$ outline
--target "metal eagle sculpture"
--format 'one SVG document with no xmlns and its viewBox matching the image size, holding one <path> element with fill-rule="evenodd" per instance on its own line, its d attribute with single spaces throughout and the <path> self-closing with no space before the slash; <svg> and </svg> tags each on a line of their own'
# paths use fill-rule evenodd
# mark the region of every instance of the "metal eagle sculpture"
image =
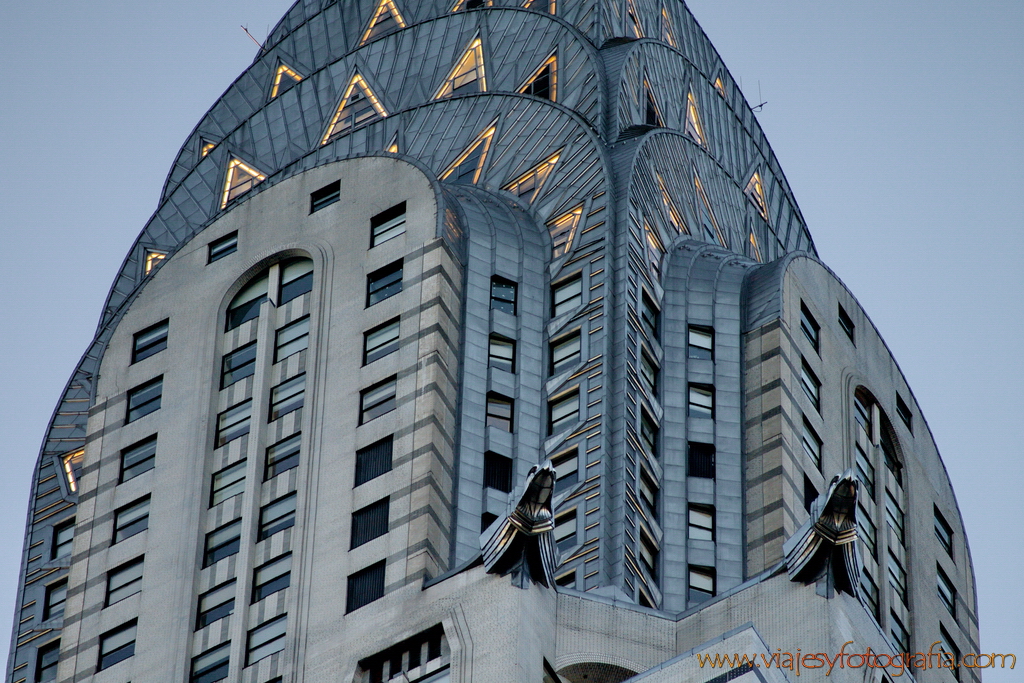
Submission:
<svg viewBox="0 0 1024 683">
<path fill-rule="evenodd" d="M 856 541 L 858 537 L 856 520 L 857 498 L 860 483 L 851 469 L 833 478 L 826 492 L 811 503 L 810 518 L 783 546 L 786 557 L 786 566 L 791 580 L 806 583 L 819 582 L 819 594 L 832 598 L 836 589 L 858 598 L 861 562 Z"/>
<path fill-rule="evenodd" d="M 511 497 L 508 514 L 494 522 L 481 536 L 482 559 L 487 572 L 502 575 L 511 575 L 513 585 L 526 589 L 533 582 L 549 587 L 553 586 L 554 571 L 558 563 L 558 556 L 553 531 L 552 501 L 555 471 L 550 461 L 545 461 L 530 468 L 519 498 Z"/>
</svg>

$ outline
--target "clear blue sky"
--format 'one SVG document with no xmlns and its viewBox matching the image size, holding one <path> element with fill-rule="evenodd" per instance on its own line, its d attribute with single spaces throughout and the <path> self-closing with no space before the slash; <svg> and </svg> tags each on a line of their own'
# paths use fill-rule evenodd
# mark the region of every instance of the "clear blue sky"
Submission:
<svg viewBox="0 0 1024 683">
<path fill-rule="evenodd" d="M 1022 479 L 1024 474 L 1024 367 L 1020 347 L 1024 331 L 1024 220 L 1022 216 L 1024 140 L 1024 3 L 1019 0 L 866 2 L 694 0 L 689 5 L 749 98 L 769 102 L 758 116 L 797 196 L 822 258 L 845 281 L 866 308 L 897 358 L 927 418 L 951 476 L 966 521 L 977 574 L 983 651 L 1024 653 L 1024 548 Z M 147 3 L 98 0 L 90 3 L 6 3 L 0 16 L 0 53 L 5 85 L 0 101 L 0 237 L 0 278 L 9 307 L 0 331 L 0 414 L 6 470 L 0 484 L 0 582 L 0 632 L 7 633 L 13 609 L 31 472 L 48 419 L 67 379 L 94 332 L 107 290 L 130 244 L 155 209 L 159 191 L 177 150 L 200 117 L 253 58 L 256 48 L 238 27 L 244 23 L 261 40 L 290 4 L 283 0 Z M 1019 672 L 986 672 L 986 683 L 1017 681 Z"/>
</svg>

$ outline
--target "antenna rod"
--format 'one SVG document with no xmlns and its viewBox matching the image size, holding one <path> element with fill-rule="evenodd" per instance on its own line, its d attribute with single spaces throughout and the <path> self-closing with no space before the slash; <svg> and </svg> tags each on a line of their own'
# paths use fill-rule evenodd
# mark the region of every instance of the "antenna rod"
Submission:
<svg viewBox="0 0 1024 683">
<path fill-rule="evenodd" d="M 256 40 L 245 26 L 240 26 L 246 34 L 260 48 L 261 52 L 264 50 L 263 46 L 260 42 Z"/>
</svg>

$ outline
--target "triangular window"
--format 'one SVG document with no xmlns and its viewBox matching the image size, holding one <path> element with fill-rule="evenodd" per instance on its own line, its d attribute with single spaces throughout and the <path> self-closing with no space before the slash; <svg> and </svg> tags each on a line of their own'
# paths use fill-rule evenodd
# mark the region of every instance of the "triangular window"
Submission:
<svg viewBox="0 0 1024 683">
<path fill-rule="evenodd" d="M 480 92 L 486 91 L 482 43 L 480 36 L 473 39 L 456 65 L 432 99 L 438 99 L 453 95 Z"/>
<path fill-rule="evenodd" d="M 167 254 L 166 252 L 149 249 L 145 249 L 144 275 L 148 275 L 159 262 L 166 258 Z"/>
<path fill-rule="evenodd" d="M 200 152 L 201 158 L 204 158 L 216 147 L 216 143 L 201 138 L 200 142 L 201 142 Z"/>
<path fill-rule="evenodd" d="M 749 256 L 760 263 L 763 262 L 757 239 L 753 231 L 749 232 Z"/>
<path fill-rule="evenodd" d="M 348 84 L 338 108 L 326 132 L 321 144 L 327 144 L 330 140 L 376 120 L 387 116 L 387 112 L 362 76 L 357 71 Z"/>
<path fill-rule="evenodd" d="M 633 32 L 636 38 L 644 38 L 644 32 L 642 26 L 638 17 L 638 13 L 634 4 L 633 0 L 627 0 L 627 17 Z"/>
<path fill-rule="evenodd" d="M 671 19 L 666 8 L 663 5 L 661 12 L 661 39 L 673 47 L 677 47 L 677 44 L 675 40 Z"/>
<path fill-rule="evenodd" d="M 571 250 L 574 238 L 582 216 L 583 206 L 581 205 L 548 223 L 548 227 L 552 242 L 552 258 L 558 258 Z"/>
<path fill-rule="evenodd" d="M 727 97 L 724 85 L 721 76 L 715 79 L 714 87 L 721 97 L 725 98 Z"/>
<path fill-rule="evenodd" d="M 385 151 L 389 153 L 395 154 L 399 154 L 398 137 L 397 131 L 393 136 Z"/>
<path fill-rule="evenodd" d="M 682 215 L 678 210 L 675 205 L 660 174 L 656 174 L 663 201 L 669 222 L 677 233 L 690 234 Z"/>
<path fill-rule="evenodd" d="M 477 183 L 484 168 L 493 136 L 496 130 L 496 126 L 492 124 L 476 138 L 456 160 L 441 176 L 441 180 L 449 180 L 459 183 Z"/>
<path fill-rule="evenodd" d="M 519 87 L 519 92 L 535 96 L 552 101 L 556 101 L 557 81 L 557 57 L 554 53 L 547 57 L 539 69 L 532 73 L 523 86 Z"/>
<path fill-rule="evenodd" d="M 722 246 L 727 248 L 728 245 L 716 219 L 709 199 L 704 189 L 700 178 L 695 173 L 694 178 L 695 189 L 699 200 L 698 213 L 700 217 L 706 239 L 710 242 L 717 242 Z"/>
<path fill-rule="evenodd" d="M 393 0 L 381 0 L 376 9 L 360 42 L 362 44 L 392 31 L 406 27 L 406 23 Z"/>
<path fill-rule="evenodd" d="M 744 192 L 748 198 L 754 205 L 761 217 L 767 222 L 768 220 L 768 209 L 762 181 L 759 171 L 755 171 L 749 181 Z"/>
<path fill-rule="evenodd" d="M 256 169 L 237 158 L 232 158 L 228 165 L 221 205 L 222 210 L 229 202 L 246 193 L 266 179 L 265 175 Z"/>
<path fill-rule="evenodd" d="M 685 127 L 685 132 L 691 136 L 696 142 L 702 146 L 706 146 L 704 131 L 701 121 L 696 101 L 692 93 L 689 93 L 687 97 L 687 103 Z"/>
<path fill-rule="evenodd" d="M 275 76 L 270 96 L 273 99 L 282 94 L 304 78 L 301 75 L 282 62 L 278 67 Z"/>
<path fill-rule="evenodd" d="M 503 189 L 512 193 L 531 204 L 540 194 L 545 183 L 558 161 L 561 151 L 559 151 L 507 185 Z"/>
<path fill-rule="evenodd" d="M 650 85 L 646 79 L 644 80 L 645 100 L 645 104 L 644 121 L 645 125 L 662 127 L 664 125 L 661 118 L 658 107 L 653 95 Z"/>
<path fill-rule="evenodd" d="M 547 5 L 547 11 L 551 14 L 556 14 L 556 0 L 525 0 L 523 7 L 526 8 L 531 8 L 541 10 Z"/>
</svg>

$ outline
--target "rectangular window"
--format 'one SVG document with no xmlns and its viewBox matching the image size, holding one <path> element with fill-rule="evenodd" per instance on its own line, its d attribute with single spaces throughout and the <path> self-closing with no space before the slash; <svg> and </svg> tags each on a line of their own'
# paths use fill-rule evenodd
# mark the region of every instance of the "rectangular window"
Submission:
<svg viewBox="0 0 1024 683">
<path fill-rule="evenodd" d="M 404 201 L 376 215 L 371 218 L 371 248 L 384 243 L 405 233 L 406 213 L 406 203 Z"/>
<path fill-rule="evenodd" d="M 656 363 L 650 357 L 643 349 L 640 354 L 640 361 L 639 365 L 641 384 L 644 389 L 650 396 L 657 397 L 657 381 L 659 369 Z"/>
<path fill-rule="evenodd" d="M 240 548 L 241 519 L 239 518 L 208 533 L 205 540 L 203 568 L 212 565 L 222 559 L 238 553 Z"/>
<path fill-rule="evenodd" d="M 218 415 L 218 424 L 216 440 L 216 447 L 220 447 L 233 440 L 249 433 L 252 404 L 252 400 L 248 399 L 227 409 Z"/>
<path fill-rule="evenodd" d="M 905 515 L 900 505 L 890 491 L 886 490 L 886 499 L 885 504 L 887 524 L 892 530 L 895 537 L 901 545 L 905 545 Z"/>
<path fill-rule="evenodd" d="M 363 357 L 363 365 L 369 364 L 398 350 L 399 346 L 400 320 L 396 318 L 366 332 L 364 336 Z"/>
<path fill-rule="evenodd" d="M 563 314 L 574 310 L 582 304 L 582 280 L 581 276 L 577 275 L 552 286 L 552 317 L 557 317 Z"/>
<path fill-rule="evenodd" d="M 897 646 L 899 652 L 910 653 L 910 635 L 908 630 L 899 618 L 894 611 L 890 611 L 891 624 L 890 633 Z"/>
<path fill-rule="evenodd" d="M 401 292 L 403 287 L 403 261 L 399 260 L 367 275 L 367 291 L 366 306 L 369 307 Z"/>
<path fill-rule="evenodd" d="M 507 493 L 511 492 L 513 484 L 513 459 L 491 452 L 485 452 L 484 457 L 484 487 Z"/>
<path fill-rule="evenodd" d="M 246 465 L 247 460 L 243 459 L 213 474 L 211 484 L 210 507 L 215 506 L 235 496 L 243 493 L 245 489 Z"/>
<path fill-rule="evenodd" d="M 161 407 L 162 389 L 162 375 L 150 381 L 131 389 L 128 393 L 126 422 L 131 422 L 157 410 Z"/>
<path fill-rule="evenodd" d="M 303 407 L 306 375 L 303 373 L 287 380 L 271 389 L 270 398 L 270 405 L 268 421 L 273 421 Z"/>
<path fill-rule="evenodd" d="M 860 584 L 872 614 L 876 619 L 880 619 L 879 610 L 879 589 L 876 583 L 865 568 L 863 569 Z"/>
<path fill-rule="evenodd" d="M 511 373 L 515 372 L 515 341 L 501 336 L 492 334 L 489 338 L 488 357 L 488 366 Z"/>
<path fill-rule="evenodd" d="M 563 395 L 549 400 L 549 434 L 553 434 L 576 423 L 580 418 L 579 392 L 575 390 Z"/>
<path fill-rule="evenodd" d="M 132 363 L 138 362 L 167 348 L 169 322 L 166 319 L 135 334 L 133 340 Z"/>
<path fill-rule="evenodd" d="M 933 507 L 934 519 L 934 529 L 935 535 L 940 544 L 951 558 L 953 557 L 953 532 L 952 527 L 948 524 L 943 516 L 936 507 Z"/>
<path fill-rule="evenodd" d="M 312 290 L 313 274 L 313 261 L 307 258 L 299 258 L 284 262 L 280 266 L 280 285 L 278 305 L 281 306 Z"/>
<path fill-rule="evenodd" d="M 112 543 L 117 543 L 147 529 L 150 503 L 150 497 L 148 495 L 116 510 L 114 514 L 114 530 Z"/>
<path fill-rule="evenodd" d="M 653 476 L 649 473 L 645 467 L 641 467 L 641 472 L 639 480 L 639 491 L 640 497 L 652 515 L 656 518 L 658 513 L 658 507 L 657 503 L 659 488 Z"/>
<path fill-rule="evenodd" d="M 198 601 L 196 630 L 199 630 L 234 613 L 236 586 L 236 579 L 231 580 L 216 587 L 200 595 Z"/>
<path fill-rule="evenodd" d="M 513 432 L 513 412 L 514 404 L 513 400 L 495 393 L 488 393 L 486 401 L 486 414 L 485 423 L 498 429 L 509 432 Z"/>
<path fill-rule="evenodd" d="M 310 194 L 310 214 L 320 210 L 339 201 L 341 197 L 341 193 L 340 180 L 336 180 L 315 191 Z"/>
<path fill-rule="evenodd" d="M 657 457 L 658 453 L 658 427 L 653 418 L 649 416 L 646 410 L 642 408 L 640 419 L 640 431 L 641 441 L 648 454 L 653 457 Z"/>
<path fill-rule="evenodd" d="M 292 566 L 292 554 L 288 553 L 269 561 L 254 570 L 253 581 L 253 591 L 252 602 L 256 603 L 277 592 L 290 587 L 290 573 Z"/>
<path fill-rule="evenodd" d="M 100 637 L 99 658 L 97 669 L 104 670 L 134 655 L 135 647 L 137 621 L 133 620 L 104 634 Z"/>
<path fill-rule="evenodd" d="M 577 545 L 577 510 L 575 507 L 571 509 L 558 514 L 554 517 L 554 532 L 557 545 L 560 551 L 565 551 Z"/>
<path fill-rule="evenodd" d="M 246 377 L 252 376 L 255 371 L 257 346 L 255 341 L 222 356 L 222 363 L 220 389 L 223 389 Z"/>
<path fill-rule="evenodd" d="M 713 444 L 690 442 L 688 444 L 688 467 L 687 474 L 692 477 L 711 478 L 715 478 L 715 448 Z"/>
<path fill-rule="evenodd" d="M 811 460 L 815 465 L 817 469 L 821 470 L 823 442 L 808 421 L 804 417 L 803 424 L 802 443 L 804 452 Z"/>
<path fill-rule="evenodd" d="M 297 501 L 297 494 L 292 492 L 267 504 L 261 508 L 259 519 L 259 529 L 256 541 L 262 541 L 279 532 L 294 526 L 295 522 Z"/>
<path fill-rule="evenodd" d="M 550 371 L 552 375 L 574 366 L 580 361 L 581 347 L 581 339 L 579 331 L 555 340 L 550 343 L 550 352 L 551 364 Z"/>
<path fill-rule="evenodd" d="M 107 581 L 105 606 L 109 606 L 141 591 L 144 568 L 144 557 L 139 557 L 108 572 Z"/>
<path fill-rule="evenodd" d="M 238 327 L 244 323 L 258 317 L 263 303 L 268 300 L 268 277 L 264 275 L 251 282 L 234 297 L 226 314 L 225 331 L 229 331 Z"/>
<path fill-rule="evenodd" d="M 959 648 L 954 643 L 952 638 L 943 626 L 940 625 L 940 639 L 941 643 L 939 647 L 941 652 L 946 653 L 952 657 L 953 667 L 952 672 L 957 681 L 961 680 L 960 672 L 961 652 Z M 975 657 L 975 665 L 977 665 L 977 657 Z M 949 658 L 945 658 L 946 663 Z M 903 651 L 909 651 L 909 647 L 908 649 Z"/>
<path fill-rule="evenodd" d="M 688 510 L 688 532 L 690 540 L 694 540 L 715 541 L 715 514 L 714 507 L 705 505 L 690 504 Z"/>
<path fill-rule="evenodd" d="M 695 384 L 689 384 L 688 415 L 694 417 L 707 417 L 714 418 L 714 389 L 711 385 Z"/>
<path fill-rule="evenodd" d="M 360 395 L 360 411 L 359 424 L 363 424 L 394 410 L 396 406 L 397 378 L 393 376 L 362 391 Z"/>
<path fill-rule="evenodd" d="M 36 674 L 36 683 L 51 683 L 56 681 L 60 650 L 60 641 L 58 640 L 46 644 L 38 648 L 37 653 L 37 657 L 35 670 Z"/>
<path fill-rule="evenodd" d="M 858 507 L 857 516 L 857 520 L 858 536 L 863 543 L 866 553 L 873 558 L 877 558 L 877 528 L 863 508 Z"/>
<path fill-rule="evenodd" d="M 490 307 L 491 309 L 503 311 L 512 315 L 516 315 L 517 295 L 517 285 L 516 283 L 494 275 L 491 280 L 491 300 Z"/>
<path fill-rule="evenodd" d="M 856 464 L 858 477 L 863 484 L 869 499 L 874 499 L 875 493 L 875 469 L 858 442 L 855 446 Z"/>
<path fill-rule="evenodd" d="M 810 401 L 814 408 L 820 412 L 820 398 L 821 382 L 809 366 L 805 360 L 802 364 L 801 375 L 801 384 L 803 391 Z"/>
<path fill-rule="evenodd" d="M 267 448 L 266 453 L 264 480 L 269 480 L 286 471 L 298 467 L 301 444 L 301 433 L 296 433 Z"/>
<path fill-rule="evenodd" d="M 45 602 L 43 608 L 43 620 L 62 618 L 64 614 L 64 609 L 67 593 L 67 581 L 66 579 L 50 585 L 46 587 L 45 594 Z"/>
<path fill-rule="evenodd" d="M 235 231 L 210 243 L 208 249 L 208 263 L 212 263 L 237 251 L 238 238 L 237 231 Z"/>
<path fill-rule="evenodd" d="M 688 329 L 688 358 L 703 360 L 713 360 L 714 354 L 714 334 L 713 329 L 709 328 L 690 326 Z"/>
<path fill-rule="evenodd" d="M 386 497 L 352 513 L 351 528 L 351 550 L 388 533 L 389 521 L 389 498 Z"/>
<path fill-rule="evenodd" d="M 578 466 L 579 468 L 578 449 L 574 448 L 570 450 L 559 454 L 551 458 L 556 471 L 556 480 L 553 493 L 557 494 L 569 489 L 579 481 Z"/>
<path fill-rule="evenodd" d="M 801 329 L 804 335 L 811 344 L 815 351 L 820 353 L 820 327 L 804 303 L 801 301 Z"/>
<path fill-rule="evenodd" d="M 658 573 L 658 563 L 659 549 L 657 544 L 648 534 L 643 528 L 641 528 L 639 549 L 641 561 L 651 577 L 657 579 Z"/>
<path fill-rule="evenodd" d="M 688 600 L 692 603 L 700 603 L 709 599 L 715 595 L 716 572 L 714 567 L 689 565 Z"/>
<path fill-rule="evenodd" d="M 246 666 L 249 666 L 266 657 L 281 651 L 285 646 L 285 639 L 287 628 L 287 615 L 281 615 L 258 626 L 248 632 Z"/>
<path fill-rule="evenodd" d="M 189 683 L 212 683 L 226 679 L 229 672 L 230 641 L 213 648 L 193 658 Z"/>
<path fill-rule="evenodd" d="M 385 574 L 386 564 L 383 560 L 356 572 L 348 577 L 347 588 L 346 613 L 352 612 L 384 596 L 385 588 Z"/>
<path fill-rule="evenodd" d="M 896 411 L 898 415 L 910 431 L 913 433 L 912 411 L 899 394 L 896 394 Z"/>
<path fill-rule="evenodd" d="M 889 554 L 888 561 L 888 569 L 889 583 L 899 600 L 905 605 L 907 604 L 907 579 L 906 572 L 903 566 L 895 556 Z"/>
<path fill-rule="evenodd" d="M 65 454 L 61 456 L 62 468 L 66 477 L 68 487 L 71 492 L 76 492 L 78 489 L 78 482 L 81 478 L 83 466 L 84 454 L 84 449 Z"/>
<path fill-rule="evenodd" d="M 956 590 L 952 582 L 941 568 L 942 567 L 936 566 L 937 576 L 937 594 L 940 600 L 945 607 L 954 618 L 956 617 Z"/>
<path fill-rule="evenodd" d="M 277 330 L 276 334 L 274 362 L 278 362 L 292 355 L 308 348 L 309 324 L 309 317 L 306 316 L 287 325 Z"/>
<path fill-rule="evenodd" d="M 75 518 L 72 519 L 55 526 L 53 532 L 53 536 L 51 548 L 51 559 L 54 559 L 65 556 L 70 555 L 72 550 L 74 534 Z"/>
<path fill-rule="evenodd" d="M 354 486 L 358 486 L 386 473 L 392 470 L 393 434 L 383 439 L 360 449 L 356 453 L 355 478 Z"/>
<path fill-rule="evenodd" d="M 838 322 L 851 341 L 855 342 L 855 326 L 852 320 L 840 303 L 838 306 Z"/>
<path fill-rule="evenodd" d="M 651 339 L 657 340 L 659 333 L 659 324 L 660 310 L 645 290 L 641 296 L 641 320 L 644 330 Z"/>
<path fill-rule="evenodd" d="M 154 468 L 157 442 L 157 436 L 154 435 L 121 451 L 120 459 L 121 463 L 120 482 L 122 483 Z"/>
<path fill-rule="evenodd" d="M 803 507 L 809 514 L 811 511 L 811 506 L 818 497 L 819 494 L 814 484 L 805 474 L 803 477 Z"/>
</svg>

